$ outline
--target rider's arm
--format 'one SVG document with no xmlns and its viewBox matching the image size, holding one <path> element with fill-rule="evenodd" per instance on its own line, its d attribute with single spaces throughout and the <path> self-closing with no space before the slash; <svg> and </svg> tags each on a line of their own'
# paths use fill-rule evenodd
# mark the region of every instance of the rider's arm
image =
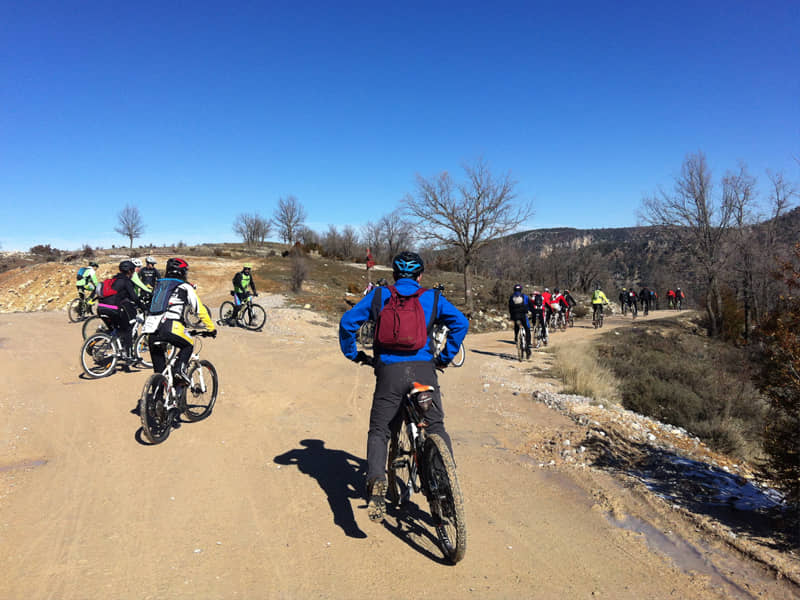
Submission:
<svg viewBox="0 0 800 600">
<path fill-rule="evenodd" d="M 339 330 L 339 336 L 340 348 L 345 357 L 351 360 L 355 360 L 358 354 L 356 340 L 357 333 L 362 324 L 370 318 L 371 309 L 373 298 L 376 293 L 381 294 L 385 288 L 381 287 L 377 287 L 360 300 L 360 301 L 343 315 L 340 321 Z"/>
<path fill-rule="evenodd" d="M 190 288 L 187 295 L 191 309 L 199 318 L 209 332 L 213 332 L 216 328 L 212 319 L 204 303 L 200 299 L 194 288 L 191 285 L 187 287 Z"/>
<path fill-rule="evenodd" d="M 132 275 L 131 280 L 135 286 L 139 288 L 148 293 L 152 293 L 152 287 L 147 285 L 143 283 L 139 277 L 138 273 L 134 272 L 133 277 Z"/>
</svg>

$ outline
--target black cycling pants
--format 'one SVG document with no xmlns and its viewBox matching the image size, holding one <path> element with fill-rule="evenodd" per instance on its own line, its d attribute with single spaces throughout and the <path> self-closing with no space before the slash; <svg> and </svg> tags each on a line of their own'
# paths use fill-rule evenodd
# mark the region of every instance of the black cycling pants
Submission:
<svg viewBox="0 0 800 600">
<path fill-rule="evenodd" d="M 191 358 L 194 347 L 193 340 L 186 334 L 182 324 L 176 320 L 167 320 L 159 325 L 158 330 L 149 336 L 149 346 L 154 372 L 162 373 L 166 366 L 166 358 L 165 345 L 158 342 L 166 342 L 178 348 L 178 357 L 176 363 L 177 371 L 183 371 Z"/>
<path fill-rule="evenodd" d="M 375 369 L 376 383 L 371 411 L 367 444 L 368 482 L 373 479 L 386 479 L 388 444 L 391 434 L 391 424 L 401 417 L 401 406 L 405 395 L 409 390 L 413 382 L 434 386 L 434 398 L 431 407 L 425 414 L 425 420 L 428 424 L 428 433 L 441 435 L 452 454 L 452 443 L 444 427 L 444 415 L 436 372 L 433 363 L 426 361 L 411 361 L 386 365 L 380 365 Z"/>
<path fill-rule="evenodd" d="M 116 330 L 121 342 L 124 350 L 130 352 L 132 348 L 132 335 L 133 325 L 130 321 L 135 315 L 135 309 L 131 309 L 124 307 L 116 307 L 112 308 L 106 305 L 102 305 L 98 307 L 98 315 L 102 318 L 106 325 L 110 330 Z"/>
</svg>

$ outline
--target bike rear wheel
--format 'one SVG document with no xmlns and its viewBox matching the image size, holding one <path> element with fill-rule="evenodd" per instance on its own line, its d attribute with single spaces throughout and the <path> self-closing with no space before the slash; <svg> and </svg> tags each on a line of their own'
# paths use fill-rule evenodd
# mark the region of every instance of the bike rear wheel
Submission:
<svg viewBox="0 0 800 600">
<path fill-rule="evenodd" d="M 454 564 L 463 559 L 467 545 L 466 525 L 463 499 L 457 477 L 454 460 L 444 440 L 438 434 L 429 434 L 425 446 L 425 463 L 428 501 L 436 530 L 445 557 Z"/>
<path fill-rule="evenodd" d="M 148 379 L 143 389 L 139 405 L 139 413 L 141 421 L 143 434 L 151 443 L 156 444 L 163 442 L 169 436 L 174 418 L 173 410 L 168 410 L 165 405 L 168 394 L 168 382 L 165 376 L 161 374 L 153 374 Z"/>
<path fill-rule="evenodd" d="M 532 344 L 537 350 L 541 346 L 542 340 L 542 330 L 541 325 L 538 321 L 534 327 L 532 334 Z"/>
<path fill-rule="evenodd" d="M 68 317 L 71 322 L 78 322 L 86 318 L 89 314 L 88 307 L 80 298 L 74 298 L 68 306 Z"/>
<path fill-rule="evenodd" d="M 81 363 L 85 373 L 92 378 L 99 378 L 104 377 L 114 372 L 118 358 L 116 349 L 113 338 L 109 335 L 104 333 L 97 333 L 86 339 L 81 350 Z"/>
<path fill-rule="evenodd" d="M 244 327 L 249 330 L 260 330 L 263 326 L 266 320 L 266 311 L 260 305 L 252 303 L 243 307 L 240 312 L 240 318 Z"/>
<path fill-rule="evenodd" d="M 200 360 L 192 364 L 188 373 L 191 383 L 186 392 L 183 414 L 189 422 L 195 422 L 207 418 L 212 412 L 218 394 L 218 378 L 216 370 L 212 363 L 206 360 Z"/>
<path fill-rule="evenodd" d="M 85 320 L 82 327 L 82 335 L 84 340 L 95 333 L 109 333 L 109 330 L 102 318 L 99 316 L 92 316 Z"/>
<path fill-rule="evenodd" d="M 234 310 L 234 304 L 230 301 L 226 301 L 221 304 L 219 311 L 219 317 L 221 322 L 225 323 L 232 318 Z"/>
<path fill-rule="evenodd" d="M 410 498 L 414 485 L 412 474 L 416 472 L 414 463 L 415 457 L 405 424 L 403 422 L 392 434 L 389 447 L 387 476 L 388 482 L 387 498 L 394 506 L 399 507 L 406 503 Z"/>
<path fill-rule="evenodd" d="M 465 348 L 462 342 L 459 347 L 459 349 L 457 353 L 453 359 L 450 364 L 455 367 L 460 367 L 464 364 L 465 358 Z"/>
<path fill-rule="evenodd" d="M 525 330 L 521 326 L 517 333 L 516 344 L 517 353 L 518 361 L 522 361 L 525 355 Z"/>
</svg>

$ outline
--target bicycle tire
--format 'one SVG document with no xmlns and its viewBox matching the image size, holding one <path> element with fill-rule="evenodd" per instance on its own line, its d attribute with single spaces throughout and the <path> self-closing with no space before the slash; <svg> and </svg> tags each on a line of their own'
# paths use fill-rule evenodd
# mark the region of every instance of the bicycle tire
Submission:
<svg viewBox="0 0 800 600">
<path fill-rule="evenodd" d="M 540 348 L 542 340 L 541 338 L 542 332 L 541 324 L 537 321 L 538 322 L 534 325 L 534 329 L 532 333 L 532 344 L 536 350 L 537 349 Z"/>
<path fill-rule="evenodd" d="M 144 386 L 139 404 L 139 413 L 144 437 L 153 444 L 161 443 L 169 437 L 174 417 L 173 409 L 167 410 L 165 406 L 164 397 L 168 389 L 168 381 L 164 375 L 158 373 L 150 376 Z"/>
<path fill-rule="evenodd" d="M 525 330 L 521 325 L 517 333 L 516 344 L 518 362 L 522 362 L 525 354 Z"/>
<path fill-rule="evenodd" d="M 574 317 L 571 313 L 568 319 L 567 324 L 570 327 L 574 327 Z"/>
<path fill-rule="evenodd" d="M 359 329 L 358 335 L 358 339 L 364 349 L 368 350 L 372 348 L 374 342 L 375 322 L 371 319 L 364 322 Z"/>
<path fill-rule="evenodd" d="M 196 329 L 201 328 L 205 329 L 205 325 L 202 321 L 198 313 L 192 311 L 187 307 L 185 313 L 185 317 L 186 321 L 190 328 Z M 210 308 L 204 304 L 204 305 L 209 316 L 212 314 Z"/>
<path fill-rule="evenodd" d="M 97 333 L 86 339 L 81 348 L 81 364 L 86 375 L 92 378 L 99 378 L 107 376 L 114 372 L 118 358 L 113 338 L 109 334 L 101 333 Z"/>
<path fill-rule="evenodd" d="M 465 348 L 462 342 L 459 347 L 459 349 L 455 356 L 451 362 L 450 365 L 454 367 L 460 367 L 464 364 L 465 360 Z"/>
<path fill-rule="evenodd" d="M 188 373 L 191 383 L 186 392 L 185 400 L 186 404 L 183 413 L 187 421 L 194 422 L 205 419 L 211 414 L 217 398 L 218 390 L 218 377 L 217 372 L 213 364 L 206 360 L 194 361 Z"/>
<path fill-rule="evenodd" d="M 81 299 L 79 298 L 74 298 L 68 306 L 68 318 L 70 322 L 79 322 L 85 318 L 85 313 L 82 306 Z"/>
<path fill-rule="evenodd" d="M 82 327 L 82 335 L 84 340 L 91 335 L 98 333 L 110 333 L 105 323 L 101 317 L 95 315 L 85 320 Z"/>
<path fill-rule="evenodd" d="M 228 321 L 232 316 L 235 308 L 233 303 L 230 301 L 224 301 L 221 305 L 219 311 L 219 317 L 221 322 L 224 323 Z"/>
<path fill-rule="evenodd" d="M 254 331 L 260 330 L 263 327 L 266 320 L 266 312 L 264 308 L 257 304 L 251 303 L 240 310 L 239 317 L 244 327 L 249 330 Z"/>
<path fill-rule="evenodd" d="M 456 472 L 455 462 L 444 440 L 438 434 L 428 434 L 424 450 L 428 499 L 431 513 L 442 550 L 446 559 L 455 564 L 464 558 L 467 546 L 467 536 L 464 503 Z"/>
<path fill-rule="evenodd" d="M 387 464 L 387 499 L 396 507 L 400 507 L 409 500 L 414 487 L 414 482 L 412 481 L 413 463 L 416 460 L 404 421 L 403 421 L 392 433 L 390 441 Z"/>
</svg>

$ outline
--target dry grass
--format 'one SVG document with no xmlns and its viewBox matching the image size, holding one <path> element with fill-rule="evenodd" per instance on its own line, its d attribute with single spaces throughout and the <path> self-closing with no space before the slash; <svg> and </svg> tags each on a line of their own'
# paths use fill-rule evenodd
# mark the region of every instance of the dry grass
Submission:
<svg viewBox="0 0 800 600">
<path fill-rule="evenodd" d="M 599 402 L 619 402 L 619 382 L 612 372 L 600 364 L 592 353 L 589 346 L 584 343 L 567 347 L 554 347 L 555 360 L 553 370 L 555 375 L 564 383 L 563 393 L 580 395 L 591 398 Z"/>
</svg>

